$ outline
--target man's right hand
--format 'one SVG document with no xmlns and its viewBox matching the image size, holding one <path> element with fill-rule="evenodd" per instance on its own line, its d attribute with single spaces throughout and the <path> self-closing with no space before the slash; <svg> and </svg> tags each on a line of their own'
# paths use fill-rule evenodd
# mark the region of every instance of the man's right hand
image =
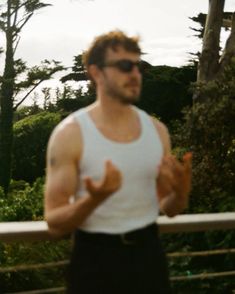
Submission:
<svg viewBox="0 0 235 294">
<path fill-rule="evenodd" d="M 84 178 L 84 180 L 85 186 L 88 192 L 95 199 L 93 200 L 102 201 L 104 200 L 110 196 L 115 192 L 120 189 L 122 182 L 122 176 L 120 170 L 109 160 L 105 162 L 105 173 L 103 178 L 99 181 L 94 181 L 89 177 Z"/>
</svg>

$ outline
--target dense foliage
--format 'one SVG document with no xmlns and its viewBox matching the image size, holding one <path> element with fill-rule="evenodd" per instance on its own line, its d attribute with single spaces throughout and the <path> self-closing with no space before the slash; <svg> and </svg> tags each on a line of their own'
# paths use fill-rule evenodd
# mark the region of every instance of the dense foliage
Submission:
<svg viewBox="0 0 235 294">
<path fill-rule="evenodd" d="M 18 181 L 11 181 L 8 197 L 0 197 L 0 222 L 13 221 L 38 220 L 42 219 L 43 213 L 43 198 L 44 178 L 39 178 L 31 185 L 26 182 L 22 180 Z"/>
<path fill-rule="evenodd" d="M 212 81 L 206 85 L 197 85 L 198 89 L 202 95 L 207 97 L 204 103 L 195 103 L 193 107 L 185 110 L 185 124 L 180 123 L 174 132 L 173 140 L 176 154 L 180 155 L 181 151 L 189 150 L 193 150 L 193 186 L 188 213 L 199 213 L 218 212 L 235 211 L 235 126 L 233 122 L 235 121 L 235 66 L 230 66 L 219 80 Z M 235 243 L 235 232 L 233 230 L 225 232 L 215 231 L 202 233 L 186 234 L 178 234 L 177 241 L 173 243 L 172 236 L 164 236 L 164 242 L 169 251 L 176 250 L 177 247 L 179 251 L 197 251 L 227 248 L 233 248 Z M 222 254 L 203 257 L 195 257 L 179 258 L 170 262 L 171 272 L 177 275 L 180 271 L 185 275 L 189 275 L 205 272 L 222 272 L 234 270 L 234 260 L 230 254 Z M 235 280 L 231 277 L 217 277 L 219 278 L 200 280 L 194 283 L 190 293 L 231 293 L 235 286 Z M 175 293 L 189 293 L 188 288 L 193 282 L 189 280 L 190 281 L 174 283 L 175 287 Z"/>
<path fill-rule="evenodd" d="M 143 77 L 143 89 L 141 99 L 138 106 L 146 111 L 151 114 L 155 115 L 168 125 L 174 120 L 178 119 L 182 119 L 182 109 L 187 106 L 192 106 L 192 95 L 189 90 L 190 84 L 196 80 L 196 68 L 192 66 L 187 66 L 179 68 L 166 66 L 148 66 L 144 72 Z"/>
<path fill-rule="evenodd" d="M 19 221 L 42 220 L 43 216 L 43 198 L 44 178 L 39 178 L 31 185 L 23 181 L 11 181 L 8 198 L 0 197 L 0 221 Z M 58 261 L 68 259 L 71 242 L 68 240 L 61 240 L 63 241 L 54 242 L 16 243 L 0 243 L 0 263 L 1 267 L 10 267 L 20 265 L 26 265 L 39 264 Z M 48 269 L 44 269 L 17 271 L 12 271 L 4 273 L 0 273 L 0 293 L 15 292 L 22 290 L 29 290 L 41 288 L 47 288 L 64 285 L 66 267 L 53 267 Z M 0 196 L 3 196 L 3 192 L 0 188 Z"/>
<path fill-rule="evenodd" d="M 235 120 L 235 65 L 226 70 L 225 74 L 219 80 L 213 81 L 205 85 L 198 86 L 202 95 L 208 97 L 204 103 L 197 103 L 185 113 L 185 124 L 181 124 L 175 132 L 173 141 L 176 146 L 180 146 L 193 151 L 194 156 L 193 169 L 193 186 L 190 209 L 190 212 L 214 212 L 234 210 L 235 206 L 235 183 L 234 179 L 235 175 L 235 124 L 233 123 Z"/>
</svg>

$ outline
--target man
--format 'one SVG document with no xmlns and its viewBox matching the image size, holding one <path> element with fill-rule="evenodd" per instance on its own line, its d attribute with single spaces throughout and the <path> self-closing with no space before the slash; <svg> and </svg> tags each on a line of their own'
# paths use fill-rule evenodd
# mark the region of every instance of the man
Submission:
<svg viewBox="0 0 235 294">
<path fill-rule="evenodd" d="M 137 39 L 126 36 L 123 32 L 114 31 L 96 38 L 89 49 L 84 55 L 84 62 L 89 76 L 96 88 L 97 97 L 96 102 L 84 109 L 75 112 L 59 124 L 53 132 L 48 145 L 47 162 L 47 176 L 45 192 L 45 215 L 51 234 L 58 235 L 75 232 L 75 241 L 71 261 L 69 278 L 68 293 L 132 294 L 141 293 L 170 293 L 167 268 L 164 254 L 158 236 L 156 220 L 160 210 L 169 216 L 175 216 L 187 206 L 191 179 L 191 154 L 184 157 L 182 164 L 170 154 L 170 141 L 167 129 L 161 122 L 148 116 L 145 112 L 131 105 L 137 101 L 141 90 L 140 50 Z"/>
</svg>

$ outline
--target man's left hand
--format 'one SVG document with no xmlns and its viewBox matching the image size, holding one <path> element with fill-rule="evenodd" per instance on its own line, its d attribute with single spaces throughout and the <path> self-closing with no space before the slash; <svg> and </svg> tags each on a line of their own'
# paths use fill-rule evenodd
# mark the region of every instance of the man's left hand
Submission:
<svg viewBox="0 0 235 294">
<path fill-rule="evenodd" d="M 178 213 L 182 210 L 187 207 L 188 200 L 188 196 L 191 189 L 192 171 L 192 153 L 188 152 L 183 157 L 182 162 L 177 159 L 174 155 L 165 156 L 162 161 L 159 171 L 157 182 L 157 186 L 159 201 L 163 211 L 168 215 L 167 211 L 170 211 L 170 216 L 174 215 Z"/>
</svg>

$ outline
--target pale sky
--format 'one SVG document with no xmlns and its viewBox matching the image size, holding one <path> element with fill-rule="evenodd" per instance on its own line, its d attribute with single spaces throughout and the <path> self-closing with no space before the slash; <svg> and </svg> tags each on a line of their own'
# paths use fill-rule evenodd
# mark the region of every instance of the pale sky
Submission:
<svg viewBox="0 0 235 294">
<path fill-rule="evenodd" d="M 117 28 L 122 30 L 131 35 L 140 35 L 141 39 L 142 50 L 147 53 L 146 58 L 149 62 L 155 65 L 160 65 L 165 64 L 175 66 L 185 65 L 189 57 L 187 52 L 197 51 L 200 47 L 200 42 L 193 35 L 193 31 L 189 30 L 189 26 L 195 26 L 193 22 L 187 18 L 190 16 L 195 16 L 201 12 L 207 12 L 207 0 L 100 0 L 55 0 L 57 1 L 46 1 L 54 5 L 42 10 L 30 20 L 30 22 L 24 30 L 18 52 L 18 55 L 32 64 L 36 63 L 45 58 L 53 58 L 57 60 L 61 60 L 68 65 L 72 63 L 72 57 L 86 49 L 94 36 Z"/>
<path fill-rule="evenodd" d="M 186 65 L 190 57 L 188 52 L 196 52 L 201 49 L 201 42 L 195 37 L 193 37 L 194 32 L 188 27 L 192 26 L 195 27 L 198 25 L 188 18 L 195 16 L 201 12 L 208 13 L 208 0 L 53 0 L 43 1 L 54 5 L 43 9 L 35 15 L 24 28 L 22 34 L 16 57 L 21 58 L 26 61 L 28 65 L 38 65 L 42 59 L 54 59 L 60 61 L 67 66 L 71 66 L 73 57 L 85 50 L 94 37 L 99 34 L 115 29 L 120 29 L 130 35 L 139 35 L 141 40 L 141 46 L 143 51 L 147 53 L 144 58 L 153 65 L 162 65 L 179 66 Z M 233 11 L 235 7 L 235 0 L 226 0 L 225 11 Z M 3 58 L 0 61 L 3 65 Z"/>
</svg>

